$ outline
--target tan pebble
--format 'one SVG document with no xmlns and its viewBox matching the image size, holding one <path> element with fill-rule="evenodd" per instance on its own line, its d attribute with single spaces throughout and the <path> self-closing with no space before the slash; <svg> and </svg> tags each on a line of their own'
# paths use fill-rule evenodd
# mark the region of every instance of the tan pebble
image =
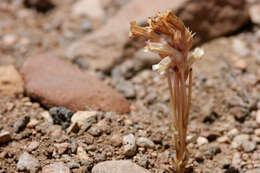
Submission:
<svg viewBox="0 0 260 173">
<path fill-rule="evenodd" d="M 259 137 L 260 137 L 260 129 L 255 129 L 254 134 Z"/>
<path fill-rule="evenodd" d="M 256 113 L 256 120 L 259 125 L 260 123 L 260 111 L 259 109 Z"/>
<path fill-rule="evenodd" d="M 246 69 L 248 65 L 246 61 L 242 59 L 238 59 L 240 60 L 236 61 L 234 65 L 235 65 L 235 67 L 241 70 L 245 70 Z"/>
<path fill-rule="evenodd" d="M 228 143 L 229 142 L 229 138 L 226 136 L 222 136 L 218 138 L 217 141 L 217 142 L 222 143 Z"/>
<path fill-rule="evenodd" d="M 35 119 L 31 119 L 29 123 L 27 124 L 27 128 L 32 128 L 36 127 L 39 123 L 39 121 Z"/>
</svg>

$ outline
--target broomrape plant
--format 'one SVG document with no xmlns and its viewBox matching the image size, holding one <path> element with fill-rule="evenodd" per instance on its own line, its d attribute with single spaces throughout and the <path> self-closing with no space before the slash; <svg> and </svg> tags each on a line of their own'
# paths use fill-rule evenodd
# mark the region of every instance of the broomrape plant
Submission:
<svg viewBox="0 0 260 173">
<path fill-rule="evenodd" d="M 196 48 L 190 55 L 189 52 L 192 46 L 192 39 L 194 35 L 189 29 L 185 27 L 182 21 L 169 10 L 165 14 L 158 13 L 156 17 L 147 19 L 149 26 L 145 27 L 138 27 L 134 21 L 130 23 L 131 25 L 130 36 L 141 36 L 148 39 L 145 50 L 155 52 L 159 54 L 162 60 L 157 64 L 153 65 L 152 69 L 162 74 L 166 74 L 167 77 L 172 107 L 172 128 L 173 139 L 176 151 L 176 157 L 173 163 L 177 173 L 183 173 L 189 157 L 189 154 L 187 150 L 188 141 L 186 140 L 187 136 L 187 130 L 191 103 L 192 85 L 192 65 L 203 56 L 204 52 L 201 48 Z"/>
</svg>

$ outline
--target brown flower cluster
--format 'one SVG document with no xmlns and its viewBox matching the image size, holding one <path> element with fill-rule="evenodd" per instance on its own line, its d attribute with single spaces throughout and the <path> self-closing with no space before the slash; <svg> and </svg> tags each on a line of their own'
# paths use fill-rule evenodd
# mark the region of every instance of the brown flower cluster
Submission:
<svg viewBox="0 0 260 173">
<path fill-rule="evenodd" d="M 147 19 L 149 26 L 145 27 L 137 26 L 136 22 L 131 22 L 130 36 L 141 36 L 146 38 L 147 40 L 146 50 L 158 53 L 162 59 L 158 64 L 153 65 L 153 70 L 157 71 L 161 74 L 167 73 L 168 82 L 172 106 L 172 119 L 173 121 L 171 129 L 173 130 L 173 139 L 176 151 L 176 157 L 173 163 L 177 173 L 183 173 L 189 157 L 189 154 L 187 150 L 188 141 L 186 141 L 189 115 L 191 102 L 192 74 L 192 64 L 196 61 L 201 58 L 204 53 L 203 49 L 197 48 L 189 55 L 189 52 L 192 46 L 192 39 L 194 35 L 188 28 L 186 28 L 183 22 L 169 10 L 165 14 L 158 13 L 156 17 Z M 185 84 L 188 78 L 188 85 Z"/>
</svg>

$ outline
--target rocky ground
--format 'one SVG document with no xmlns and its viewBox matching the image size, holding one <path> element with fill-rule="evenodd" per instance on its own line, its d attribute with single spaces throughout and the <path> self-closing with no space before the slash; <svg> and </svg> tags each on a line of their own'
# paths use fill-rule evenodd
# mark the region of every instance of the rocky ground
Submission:
<svg viewBox="0 0 260 173">
<path fill-rule="evenodd" d="M 158 62 L 158 56 L 152 53 L 143 52 L 144 39 L 128 39 L 129 22 L 134 19 L 140 24 L 145 25 L 146 18 L 153 15 L 156 10 L 173 9 L 197 35 L 194 44 L 199 45 L 205 50 L 205 55 L 201 61 L 194 66 L 192 105 L 189 128 L 189 138 L 198 135 L 197 141 L 189 145 L 190 157 L 187 172 L 206 173 L 260 173 L 260 13 L 260 2 L 256 0 L 173 0 L 158 1 L 142 0 L 98 0 L 94 1 L 82 0 L 1 0 L 0 5 L 0 143 L 0 172 L 30 172 L 57 173 L 78 172 L 105 173 L 109 172 L 128 173 L 136 172 L 143 173 L 174 173 L 172 163 L 175 152 L 169 128 L 170 122 L 169 92 L 166 79 L 151 70 L 151 66 Z"/>
</svg>

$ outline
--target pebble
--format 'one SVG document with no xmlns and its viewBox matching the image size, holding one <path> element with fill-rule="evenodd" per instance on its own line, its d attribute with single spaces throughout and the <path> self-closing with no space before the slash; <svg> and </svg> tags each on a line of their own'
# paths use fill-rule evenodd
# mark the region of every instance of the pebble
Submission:
<svg viewBox="0 0 260 173">
<path fill-rule="evenodd" d="M 245 56 L 249 55 L 250 51 L 247 46 L 245 42 L 242 40 L 237 38 L 233 40 L 232 44 L 234 52 L 238 54 L 240 56 Z"/>
<path fill-rule="evenodd" d="M 24 85 L 23 80 L 21 76 L 14 66 L 10 65 L 6 66 L 1 66 L 0 69 L 0 96 L 10 96 L 20 94 L 24 92 Z"/>
<path fill-rule="evenodd" d="M 78 157 L 81 161 L 85 161 L 89 160 L 89 157 L 83 147 L 79 146 L 77 149 L 77 155 Z"/>
<path fill-rule="evenodd" d="M 123 94 L 126 98 L 131 99 L 135 98 L 136 96 L 136 92 L 133 84 L 132 83 L 121 78 L 118 81 L 117 79 L 115 83 L 117 84 L 115 86 L 116 90 Z"/>
<path fill-rule="evenodd" d="M 97 153 L 95 156 L 95 161 L 98 162 L 96 163 L 101 162 L 106 160 L 106 155 L 103 153 Z"/>
<path fill-rule="evenodd" d="M 81 21 L 80 27 L 82 31 L 87 32 L 91 31 L 92 29 L 92 25 L 89 20 L 85 19 L 86 20 Z"/>
<path fill-rule="evenodd" d="M 20 131 L 24 130 L 26 126 L 29 122 L 30 121 L 30 117 L 29 116 L 26 116 L 19 118 L 18 121 L 17 120 L 13 126 L 14 130 L 15 133 L 19 133 Z"/>
<path fill-rule="evenodd" d="M 35 119 L 31 119 L 29 123 L 28 123 L 26 127 L 31 129 L 35 127 L 39 124 L 39 121 Z"/>
<path fill-rule="evenodd" d="M 6 131 L 2 131 L 1 133 L 0 131 L 0 144 L 3 143 L 9 142 L 11 140 L 11 136 L 10 132 Z"/>
<path fill-rule="evenodd" d="M 131 157 L 131 156 L 135 155 L 137 148 L 135 136 L 133 134 L 129 134 L 129 135 L 123 137 L 124 150 L 124 154 L 127 156 Z"/>
<path fill-rule="evenodd" d="M 17 37 L 15 34 L 7 34 L 3 35 L 3 44 L 6 46 L 14 46 L 14 45 L 17 41 L 18 38 Z"/>
<path fill-rule="evenodd" d="M 254 134 L 259 137 L 260 137 L 260 128 L 254 130 Z"/>
<path fill-rule="evenodd" d="M 98 20 L 100 22 L 104 19 L 105 13 L 102 7 L 101 6 L 100 1 L 94 1 L 82 0 L 78 0 L 72 7 L 72 15 L 76 17 L 86 16 L 91 18 L 92 19 Z"/>
<path fill-rule="evenodd" d="M 61 155 L 62 154 L 67 150 L 70 145 L 69 143 L 57 143 L 55 144 L 54 145 L 55 149 L 56 148 L 58 154 Z"/>
<path fill-rule="evenodd" d="M 95 125 L 91 127 L 88 131 L 91 135 L 96 137 L 101 135 L 102 133 L 102 129 L 97 125 Z"/>
<path fill-rule="evenodd" d="M 74 126 L 78 126 L 81 132 L 83 132 L 88 129 L 90 128 L 93 123 L 96 123 L 97 119 L 98 112 L 96 111 L 79 111 L 77 112 L 72 116 L 71 121 L 72 124 L 71 125 L 68 129 L 69 134 L 72 130 L 73 131 Z"/>
<path fill-rule="evenodd" d="M 68 166 L 67 166 L 62 162 L 57 162 L 50 164 L 43 167 L 42 172 L 43 173 L 69 173 L 71 172 Z"/>
<path fill-rule="evenodd" d="M 197 138 L 197 142 L 198 146 L 201 146 L 208 143 L 209 142 L 207 138 L 203 137 L 202 138 L 201 136 Z"/>
<path fill-rule="evenodd" d="M 62 135 L 62 127 L 57 125 L 54 125 L 49 128 L 51 129 L 48 129 L 47 135 L 52 138 L 55 139 L 57 139 L 61 137 Z"/>
<path fill-rule="evenodd" d="M 241 59 L 240 59 L 234 63 L 234 66 L 238 69 L 242 70 L 246 70 L 248 66 L 247 62 L 245 60 Z"/>
<path fill-rule="evenodd" d="M 141 137 L 137 139 L 137 146 L 141 147 L 150 148 L 154 148 L 155 146 L 155 145 L 150 139 L 142 137 Z"/>
<path fill-rule="evenodd" d="M 64 107 L 54 107 L 50 109 L 49 112 L 53 119 L 55 125 L 56 124 L 62 125 L 62 126 L 64 129 L 68 127 L 70 124 L 71 118 L 74 112 L 73 112 L 70 110 Z"/>
<path fill-rule="evenodd" d="M 260 168 L 253 168 L 255 169 L 248 170 L 244 173 L 259 173 L 260 172 Z M 259 23 L 260 25 L 260 20 Z"/>
<path fill-rule="evenodd" d="M 232 107 L 230 110 L 230 113 L 234 116 L 236 120 L 242 123 L 242 121 L 243 123 L 245 119 L 248 114 L 248 111 L 244 108 L 237 106 L 236 107 Z"/>
<path fill-rule="evenodd" d="M 256 116 L 256 121 L 260 126 L 260 108 L 258 111 L 257 109 Z"/>
<path fill-rule="evenodd" d="M 238 135 L 239 131 L 235 128 L 231 130 L 227 133 L 227 136 L 231 138 L 232 138 Z"/>
<path fill-rule="evenodd" d="M 40 143 L 36 141 L 34 141 L 30 142 L 30 143 L 26 148 L 27 151 L 30 152 L 37 149 L 39 147 Z"/>
<path fill-rule="evenodd" d="M 119 134 L 115 134 L 111 137 L 110 141 L 111 139 L 111 144 L 116 147 L 121 146 L 122 142 L 122 138 Z"/>
<path fill-rule="evenodd" d="M 68 165 L 70 169 L 80 168 L 80 164 L 76 162 L 72 161 L 70 162 L 68 162 L 67 165 Z"/>
<path fill-rule="evenodd" d="M 28 153 L 26 152 L 24 152 L 19 158 L 17 165 L 17 170 L 20 171 L 28 171 L 32 173 L 36 173 L 40 167 L 40 164 L 38 160 Z"/>
<path fill-rule="evenodd" d="M 53 120 L 49 112 L 47 111 L 43 111 L 45 112 L 41 112 L 41 115 L 48 123 L 53 124 Z"/>
<path fill-rule="evenodd" d="M 245 152 L 251 152 L 255 150 L 256 146 L 256 142 L 254 141 L 245 141 L 245 143 L 244 141 L 242 145 Z"/>
<path fill-rule="evenodd" d="M 229 143 L 229 138 L 226 136 L 222 136 L 218 138 L 217 141 L 217 142 L 222 143 Z"/>
<path fill-rule="evenodd" d="M 241 154 L 237 152 L 235 153 L 234 154 L 232 158 L 232 166 L 236 167 L 237 168 L 241 167 L 240 166 L 241 161 L 242 162 L 241 158 Z"/>
<path fill-rule="evenodd" d="M 256 24 L 260 25 L 260 4 L 258 3 L 259 4 L 255 4 L 249 8 L 249 13 L 251 21 L 255 24 Z"/>
<path fill-rule="evenodd" d="M 149 173 L 149 171 L 145 169 L 130 161 L 126 160 L 119 160 L 115 161 L 107 161 L 99 163 L 93 167 L 92 172 L 93 173 L 105 173 L 109 172 L 114 173 Z"/>
<path fill-rule="evenodd" d="M 243 143 L 245 143 L 249 141 L 249 135 L 245 134 L 243 134 L 235 136 L 231 144 L 232 148 L 236 148 L 237 149 L 241 147 L 242 147 Z"/>
</svg>

